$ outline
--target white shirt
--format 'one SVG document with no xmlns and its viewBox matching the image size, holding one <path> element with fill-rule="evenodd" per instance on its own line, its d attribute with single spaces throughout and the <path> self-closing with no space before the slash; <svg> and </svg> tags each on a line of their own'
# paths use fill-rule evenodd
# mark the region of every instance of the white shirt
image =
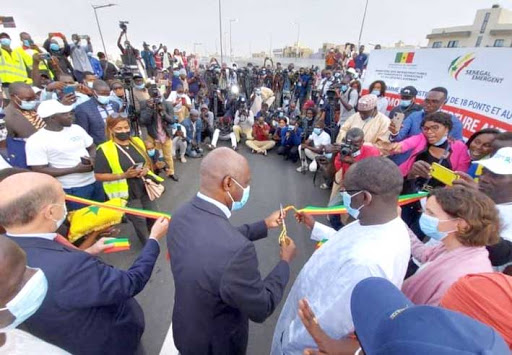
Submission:
<svg viewBox="0 0 512 355">
<path fill-rule="evenodd" d="M 502 225 L 502 228 L 500 236 L 502 238 L 512 242 L 512 203 L 507 203 L 509 204 L 502 204 L 496 205 L 497 210 L 498 209 Z"/>
<path fill-rule="evenodd" d="M 331 138 L 329 134 L 327 132 L 323 131 L 322 132 L 320 135 L 313 133 L 309 136 L 308 140 L 313 140 L 314 144 L 315 147 L 319 147 L 321 145 L 327 145 L 331 144 Z"/>
<path fill-rule="evenodd" d="M 254 124 L 254 115 L 252 111 L 248 109 L 248 116 L 242 115 L 240 115 L 240 111 L 238 109 L 235 114 L 234 125 L 239 125 L 242 129 L 246 130 L 248 129 L 252 129 L 252 128 Z"/>
<path fill-rule="evenodd" d="M 67 355 L 71 354 L 62 349 L 44 341 L 26 332 L 19 329 L 14 329 L 5 333 L 6 335 L 6 341 L 4 345 L 0 347 L 0 355 L 37 355 L 41 354 L 62 355 Z"/>
<path fill-rule="evenodd" d="M 197 193 L 197 197 L 216 206 L 217 207 L 225 214 L 228 219 L 230 218 L 231 214 L 231 212 L 228 207 L 218 201 L 207 196 L 199 192 Z"/>
<path fill-rule="evenodd" d="M 348 102 L 348 104 L 352 106 L 352 110 L 348 111 L 342 103 L 340 101 L 340 108 L 341 112 L 340 115 L 340 119 L 338 123 L 341 127 L 341 124 L 345 122 L 348 118 L 354 114 L 355 114 L 355 109 L 354 109 L 357 105 L 359 97 L 359 95 L 356 89 L 349 88 L 345 94 L 343 94 L 344 99 Z"/>
<path fill-rule="evenodd" d="M 338 231 L 316 222 L 310 237 L 314 240 L 329 239 L 311 257 L 302 269 L 293 285 L 282 311 L 275 329 L 271 354 L 302 354 L 305 348 L 316 348 L 317 346 L 303 325 L 298 315 L 298 301 L 305 297 L 315 313 L 321 327 L 330 337 L 338 339 L 350 333 L 354 328 L 350 307 L 351 293 L 358 282 L 369 277 L 382 277 L 387 279 L 399 288 L 401 288 L 410 257 L 410 242 L 406 225 L 399 217 L 382 225 L 362 226 L 357 220 Z"/>
<path fill-rule="evenodd" d="M 382 96 L 383 97 L 379 97 L 377 103 L 377 108 L 378 112 L 383 113 L 381 114 L 387 115 L 388 111 L 387 112 L 388 105 L 388 101 L 386 97 Z"/>
<path fill-rule="evenodd" d="M 0 170 L 7 169 L 5 168 L 10 168 L 11 166 L 0 154 Z"/>
<path fill-rule="evenodd" d="M 76 166 L 81 162 L 80 157 L 88 157 L 89 155 L 87 148 L 93 144 L 93 140 L 82 127 L 74 124 L 72 126 L 63 128 L 63 130 L 57 132 L 48 130 L 44 128 L 38 131 L 27 139 L 26 146 L 27 166 L 33 166 L 46 165 L 57 168 L 68 168 Z M 64 189 L 87 186 L 95 182 L 94 171 L 83 173 L 75 173 L 57 177 L 62 184 Z"/>
<path fill-rule="evenodd" d="M 187 104 L 187 105 L 191 105 L 191 100 L 188 95 L 184 94 L 180 95 L 178 95 L 177 91 L 172 91 L 166 101 L 170 101 L 173 105 L 179 97 L 180 98 L 184 97 Z M 175 111 L 180 111 L 183 106 L 181 100 L 179 102 L 174 108 Z"/>
</svg>

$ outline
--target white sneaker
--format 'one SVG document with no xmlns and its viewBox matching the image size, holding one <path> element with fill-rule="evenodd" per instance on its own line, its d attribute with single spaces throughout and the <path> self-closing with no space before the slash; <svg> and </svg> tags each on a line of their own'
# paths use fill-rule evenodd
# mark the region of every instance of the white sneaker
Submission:
<svg viewBox="0 0 512 355">
<path fill-rule="evenodd" d="M 267 151 L 266 148 L 263 152 L 264 155 L 267 156 Z"/>
<path fill-rule="evenodd" d="M 181 157 L 180 159 L 181 163 L 186 163 L 187 161 L 185 157 Z"/>
<path fill-rule="evenodd" d="M 304 172 L 308 170 L 308 168 L 306 167 L 301 166 L 297 168 L 296 171 L 299 172 Z"/>
</svg>

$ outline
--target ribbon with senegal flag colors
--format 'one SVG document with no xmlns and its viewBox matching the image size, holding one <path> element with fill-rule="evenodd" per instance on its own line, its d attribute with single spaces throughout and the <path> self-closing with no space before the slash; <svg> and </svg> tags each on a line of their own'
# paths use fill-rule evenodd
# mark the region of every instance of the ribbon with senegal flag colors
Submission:
<svg viewBox="0 0 512 355">
<path fill-rule="evenodd" d="M 78 197 L 70 195 L 66 195 L 66 201 L 74 202 L 89 206 L 96 206 L 114 210 L 128 214 L 146 218 L 157 219 L 161 217 L 171 219 L 171 214 L 168 213 L 152 211 L 126 207 L 115 206 Z M 293 210 L 299 213 L 302 213 L 314 215 L 321 215 L 344 214 L 348 212 L 343 205 L 328 207 L 322 207 L 308 206 L 299 210 L 294 206 L 290 205 L 283 209 L 286 211 Z M 415 202 L 428 195 L 428 192 L 421 192 L 413 194 L 403 195 L 399 197 L 399 205 L 401 206 Z"/>
</svg>

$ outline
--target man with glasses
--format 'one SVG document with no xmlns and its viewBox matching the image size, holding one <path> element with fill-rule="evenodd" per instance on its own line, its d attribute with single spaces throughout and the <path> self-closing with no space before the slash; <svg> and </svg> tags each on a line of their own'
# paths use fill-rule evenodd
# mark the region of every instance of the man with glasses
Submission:
<svg viewBox="0 0 512 355">
<path fill-rule="evenodd" d="M 318 323 L 332 337 L 339 339 L 353 331 L 354 326 L 350 310 L 350 303 L 352 291 L 358 282 L 369 277 L 379 277 L 387 279 L 400 289 L 405 275 L 410 255 L 410 243 L 407 229 L 397 212 L 398 197 L 402 189 L 403 178 L 395 164 L 383 157 L 371 157 L 353 164 L 348 171 L 344 180 L 343 200 L 348 212 L 356 221 L 337 231 L 315 221 L 312 216 L 300 213 L 295 218 L 312 230 L 311 238 L 316 241 L 325 241 L 325 245 L 321 246 L 311 257 L 300 272 L 291 290 L 280 316 L 274 334 L 271 354 L 302 354 L 304 349 L 317 347 L 302 323 L 297 312 L 297 305 L 301 299 L 306 298 L 317 316 Z"/>
</svg>

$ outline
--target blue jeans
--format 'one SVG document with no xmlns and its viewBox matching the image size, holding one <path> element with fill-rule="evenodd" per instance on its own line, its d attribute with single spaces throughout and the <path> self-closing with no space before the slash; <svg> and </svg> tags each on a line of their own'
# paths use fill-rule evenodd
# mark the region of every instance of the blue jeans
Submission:
<svg viewBox="0 0 512 355">
<path fill-rule="evenodd" d="M 97 181 L 92 184 L 81 187 L 72 188 L 64 189 L 65 193 L 70 195 L 100 202 L 105 202 L 105 194 L 103 188 L 102 182 Z M 73 211 L 82 208 L 87 206 L 85 205 L 74 202 L 69 202 L 69 200 L 66 204 L 68 211 Z"/>
</svg>

